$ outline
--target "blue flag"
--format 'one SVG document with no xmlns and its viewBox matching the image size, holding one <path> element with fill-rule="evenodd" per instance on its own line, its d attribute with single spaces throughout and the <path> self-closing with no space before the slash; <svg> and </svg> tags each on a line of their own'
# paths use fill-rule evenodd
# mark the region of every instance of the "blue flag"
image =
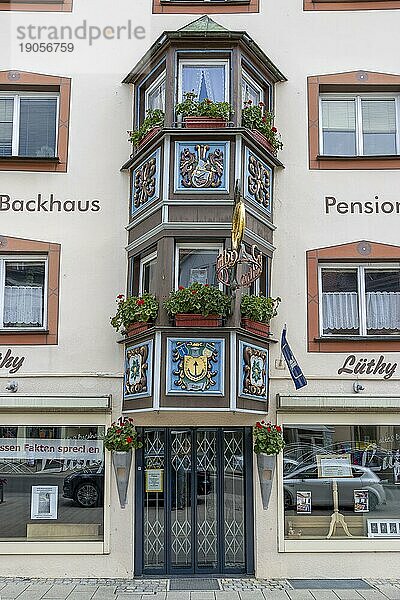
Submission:
<svg viewBox="0 0 400 600">
<path fill-rule="evenodd" d="M 284 357 L 290 372 L 293 381 L 296 389 L 302 388 L 307 385 L 307 381 L 287 341 L 286 336 L 286 326 L 282 329 L 281 344 L 281 351 Z"/>
</svg>

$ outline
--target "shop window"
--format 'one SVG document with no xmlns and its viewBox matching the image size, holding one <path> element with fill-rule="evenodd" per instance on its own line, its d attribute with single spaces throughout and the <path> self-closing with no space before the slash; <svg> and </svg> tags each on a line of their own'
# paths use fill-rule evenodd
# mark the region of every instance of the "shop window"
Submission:
<svg viewBox="0 0 400 600">
<path fill-rule="evenodd" d="M 157 290 L 156 272 L 157 260 L 157 253 L 155 252 L 143 258 L 140 262 L 140 277 L 139 294 L 148 293 L 155 294 Z"/>
<path fill-rule="evenodd" d="M 228 77 L 229 64 L 229 60 L 213 60 L 181 60 L 179 63 L 179 101 L 181 101 L 184 93 L 193 91 L 197 96 L 197 99 L 201 101 L 207 98 L 215 102 L 229 102 L 229 75 Z"/>
<path fill-rule="evenodd" d="M 4 0 L 0 0 L 0 11 L 10 11 L 43 12 L 43 11 L 50 12 L 72 12 L 72 0 Z"/>
<path fill-rule="evenodd" d="M 400 167 L 399 121 L 400 91 L 400 76 L 359 71 L 356 72 L 317 76 L 308 78 L 309 112 L 309 163 L 311 169 L 396 169 Z"/>
<path fill-rule="evenodd" d="M 340 10 L 344 11 L 349 10 L 353 11 L 358 10 L 374 10 L 395 9 L 400 8 L 400 0 L 304 0 L 304 10 L 340 11 Z"/>
<path fill-rule="evenodd" d="M 56 538 L 57 543 L 64 541 L 103 541 L 104 471 L 103 426 L 50 426 L 45 424 L 36 426 L 22 425 L 0 428 L 0 504 L 3 517 L 0 523 L 0 542 L 50 542 Z"/>
<path fill-rule="evenodd" d="M 308 310 L 308 350 L 312 352 L 381 351 L 398 350 L 398 341 L 400 333 L 400 247 L 368 242 L 356 242 L 307 252 Z"/>
<path fill-rule="evenodd" d="M 216 277 L 216 260 L 223 248 L 222 244 L 213 245 L 189 244 L 178 244 L 176 248 L 176 287 L 181 286 L 186 287 L 195 282 L 215 286 L 220 286 Z"/>
<path fill-rule="evenodd" d="M 0 336 L 2 344 L 56 344 L 58 328 L 58 292 L 60 249 L 60 245 L 3 237 L 0 241 Z"/>
<path fill-rule="evenodd" d="M 153 0 L 153 13 L 181 13 L 202 14 L 206 13 L 210 14 L 217 13 L 250 13 L 259 11 L 259 0 Z"/>
<path fill-rule="evenodd" d="M 57 171 L 66 173 L 67 163 L 69 116 L 70 84 L 69 79 L 23 72 L 9 71 L 0 73 L 0 170 Z"/>
<path fill-rule="evenodd" d="M 335 538 L 354 540 L 366 538 L 400 538 L 400 477 L 400 427 L 395 425 L 372 425 L 318 424 L 284 425 L 285 447 L 283 457 L 283 491 L 285 540 L 326 539 L 330 531 L 332 515 L 337 508 L 342 513 L 348 535 L 340 522 L 326 543 L 332 544 Z M 337 490 L 337 503 L 335 498 Z"/>
</svg>

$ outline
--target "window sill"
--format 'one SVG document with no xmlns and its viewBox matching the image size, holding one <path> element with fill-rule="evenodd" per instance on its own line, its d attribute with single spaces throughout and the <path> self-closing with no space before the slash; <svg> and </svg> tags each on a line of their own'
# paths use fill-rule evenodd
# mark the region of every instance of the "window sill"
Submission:
<svg viewBox="0 0 400 600">
<path fill-rule="evenodd" d="M 315 158 L 310 160 L 310 169 L 318 169 L 361 170 L 370 170 L 377 169 L 381 170 L 386 169 L 400 169 L 400 155 L 368 156 L 351 156 L 347 157 L 339 156 L 335 156 L 317 155 Z"/>
<path fill-rule="evenodd" d="M 346 11 L 369 10 L 391 10 L 400 8 L 400 0 L 304 0 L 303 7 L 305 11 L 315 10 L 326 11 Z"/>
<path fill-rule="evenodd" d="M 27 171 L 50 172 L 55 171 L 66 172 L 66 164 L 62 162 L 59 157 L 30 157 L 10 156 L 8 157 L 0 156 L 0 171 Z"/>
<path fill-rule="evenodd" d="M 214 1 L 196 0 L 192 1 L 188 0 L 153 0 L 153 14 L 198 14 L 245 13 L 254 13 L 259 12 L 259 0 L 244 0 Z"/>
<path fill-rule="evenodd" d="M 400 341 L 400 335 L 395 335 L 391 336 L 327 336 L 315 337 L 314 341 L 319 343 L 340 342 L 366 342 L 370 341 L 374 342 L 379 341 Z"/>
<path fill-rule="evenodd" d="M 40 329 L 36 330 L 30 329 L 24 329 L 22 328 L 17 330 L 11 329 L 0 329 L 0 336 L 5 335 L 38 335 L 43 334 L 47 335 L 50 331 L 47 329 Z"/>
</svg>

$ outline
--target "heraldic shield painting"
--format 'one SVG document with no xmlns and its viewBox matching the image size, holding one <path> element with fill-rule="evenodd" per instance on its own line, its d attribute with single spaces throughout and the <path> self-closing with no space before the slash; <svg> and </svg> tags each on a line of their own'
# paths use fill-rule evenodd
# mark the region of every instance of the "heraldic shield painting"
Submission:
<svg viewBox="0 0 400 600">
<path fill-rule="evenodd" d="M 240 371 L 242 374 L 240 378 L 239 392 L 239 396 L 247 398 L 251 398 L 263 401 L 267 399 L 268 381 L 267 383 L 268 363 L 268 352 L 266 349 L 239 341 L 239 347 Z"/>
<path fill-rule="evenodd" d="M 152 392 L 152 372 L 153 350 L 153 341 L 149 340 L 140 344 L 132 346 L 127 346 L 126 351 L 124 387 L 124 398 L 129 399 L 145 397 L 151 396 Z"/>
<path fill-rule="evenodd" d="M 175 182 L 175 191 L 189 191 L 192 193 L 198 191 L 218 192 L 223 191 L 228 191 L 229 175 L 229 142 L 178 142 L 176 145 L 175 163 L 176 167 Z"/>
<path fill-rule="evenodd" d="M 167 394 L 214 395 L 224 395 L 224 361 L 225 339 L 182 339 L 168 338 L 167 343 L 168 354 L 167 361 Z"/>
</svg>

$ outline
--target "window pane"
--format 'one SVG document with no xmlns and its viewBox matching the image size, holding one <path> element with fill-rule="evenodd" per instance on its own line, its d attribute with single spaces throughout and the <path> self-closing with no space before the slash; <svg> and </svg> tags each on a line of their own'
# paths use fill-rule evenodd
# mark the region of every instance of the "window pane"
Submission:
<svg viewBox="0 0 400 600">
<path fill-rule="evenodd" d="M 218 284 L 216 277 L 216 261 L 219 251 L 210 249 L 179 249 L 179 285 L 186 287 L 192 283 L 197 282 L 199 283 L 217 286 Z"/>
<path fill-rule="evenodd" d="M 143 264 L 142 285 L 142 293 L 146 293 L 144 292 L 155 294 L 156 291 L 155 269 L 157 262 L 157 258 L 155 258 Z"/>
<path fill-rule="evenodd" d="M 328 100 L 324 99 L 321 104 L 322 112 L 323 148 L 323 154 L 328 155 L 343 156 L 356 155 L 356 123 L 355 100 Z"/>
<path fill-rule="evenodd" d="M 256 86 L 252 85 L 250 81 L 246 78 L 242 78 L 242 99 L 243 103 L 251 100 L 254 105 L 258 105 L 263 99 L 260 92 Z"/>
<path fill-rule="evenodd" d="M 103 539 L 104 455 L 102 437 L 104 433 L 104 427 L 90 426 L 37 426 L 33 427 L 20 425 L 16 427 L 1 427 L 0 432 L 0 499 L 2 518 L 0 522 L 0 540 L 43 541 L 63 540 L 80 541 L 92 540 L 98 541 Z M 35 490 L 33 486 L 40 486 L 42 490 Z"/>
<path fill-rule="evenodd" d="M 148 93 L 147 100 L 147 109 L 154 110 L 158 109 L 164 111 L 165 109 L 165 79 L 160 84 Z"/>
<path fill-rule="evenodd" d="M 56 156 L 56 129 L 57 107 L 57 98 L 51 98 L 45 99 L 37 98 L 31 99 L 21 98 L 20 105 L 19 155 L 33 157 L 52 157 Z"/>
<path fill-rule="evenodd" d="M 194 91 L 197 95 L 199 100 L 209 99 L 216 102 L 222 102 L 226 100 L 225 79 L 225 67 L 222 65 L 206 65 L 184 65 L 182 71 L 182 93 Z"/>
<path fill-rule="evenodd" d="M 366 303 L 367 319 L 367 333 L 371 335 L 383 335 L 398 334 L 400 331 L 400 270 L 388 270 L 366 270 L 365 275 Z"/>
<path fill-rule="evenodd" d="M 359 334 L 359 318 L 358 297 L 357 270 L 327 270 L 322 270 L 322 310 L 323 334 L 350 335 L 355 335 Z"/>
<path fill-rule="evenodd" d="M 0 99 L 0 156 L 12 156 L 12 130 L 13 122 L 14 98 L 4 99 Z"/>
<path fill-rule="evenodd" d="M 371 537 L 371 522 L 387 521 L 387 530 L 392 533 L 392 537 L 400 537 L 400 485 L 393 485 L 400 482 L 400 464 L 399 427 L 387 425 L 350 426 L 342 425 L 305 425 L 284 425 L 285 448 L 284 453 L 283 485 L 285 508 L 285 535 L 288 539 L 327 538 L 333 510 L 333 483 L 337 483 L 339 508 L 352 535 L 357 538 Z M 346 461 L 348 476 L 334 478 L 333 461 L 329 470 L 321 470 L 322 461 L 329 467 L 329 460 Z M 347 540 L 342 527 L 338 526 L 332 536 Z M 381 526 L 378 522 L 378 535 Z"/>
<path fill-rule="evenodd" d="M 368 100 L 362 99 L 362 111 L 364 150 L 364 155 L 396 154 L 396 112 L 394 99 L 386 100 Z"/>
<path fill-rule="evenodd" d="M 45 262 L 5 262 L 5 269 L 4 310 L 3 317 L 3 326 L 19 328 L 24 327 L 42 327 L 44 323 L 44 297 L 45 275 Z"/>
</svg>

